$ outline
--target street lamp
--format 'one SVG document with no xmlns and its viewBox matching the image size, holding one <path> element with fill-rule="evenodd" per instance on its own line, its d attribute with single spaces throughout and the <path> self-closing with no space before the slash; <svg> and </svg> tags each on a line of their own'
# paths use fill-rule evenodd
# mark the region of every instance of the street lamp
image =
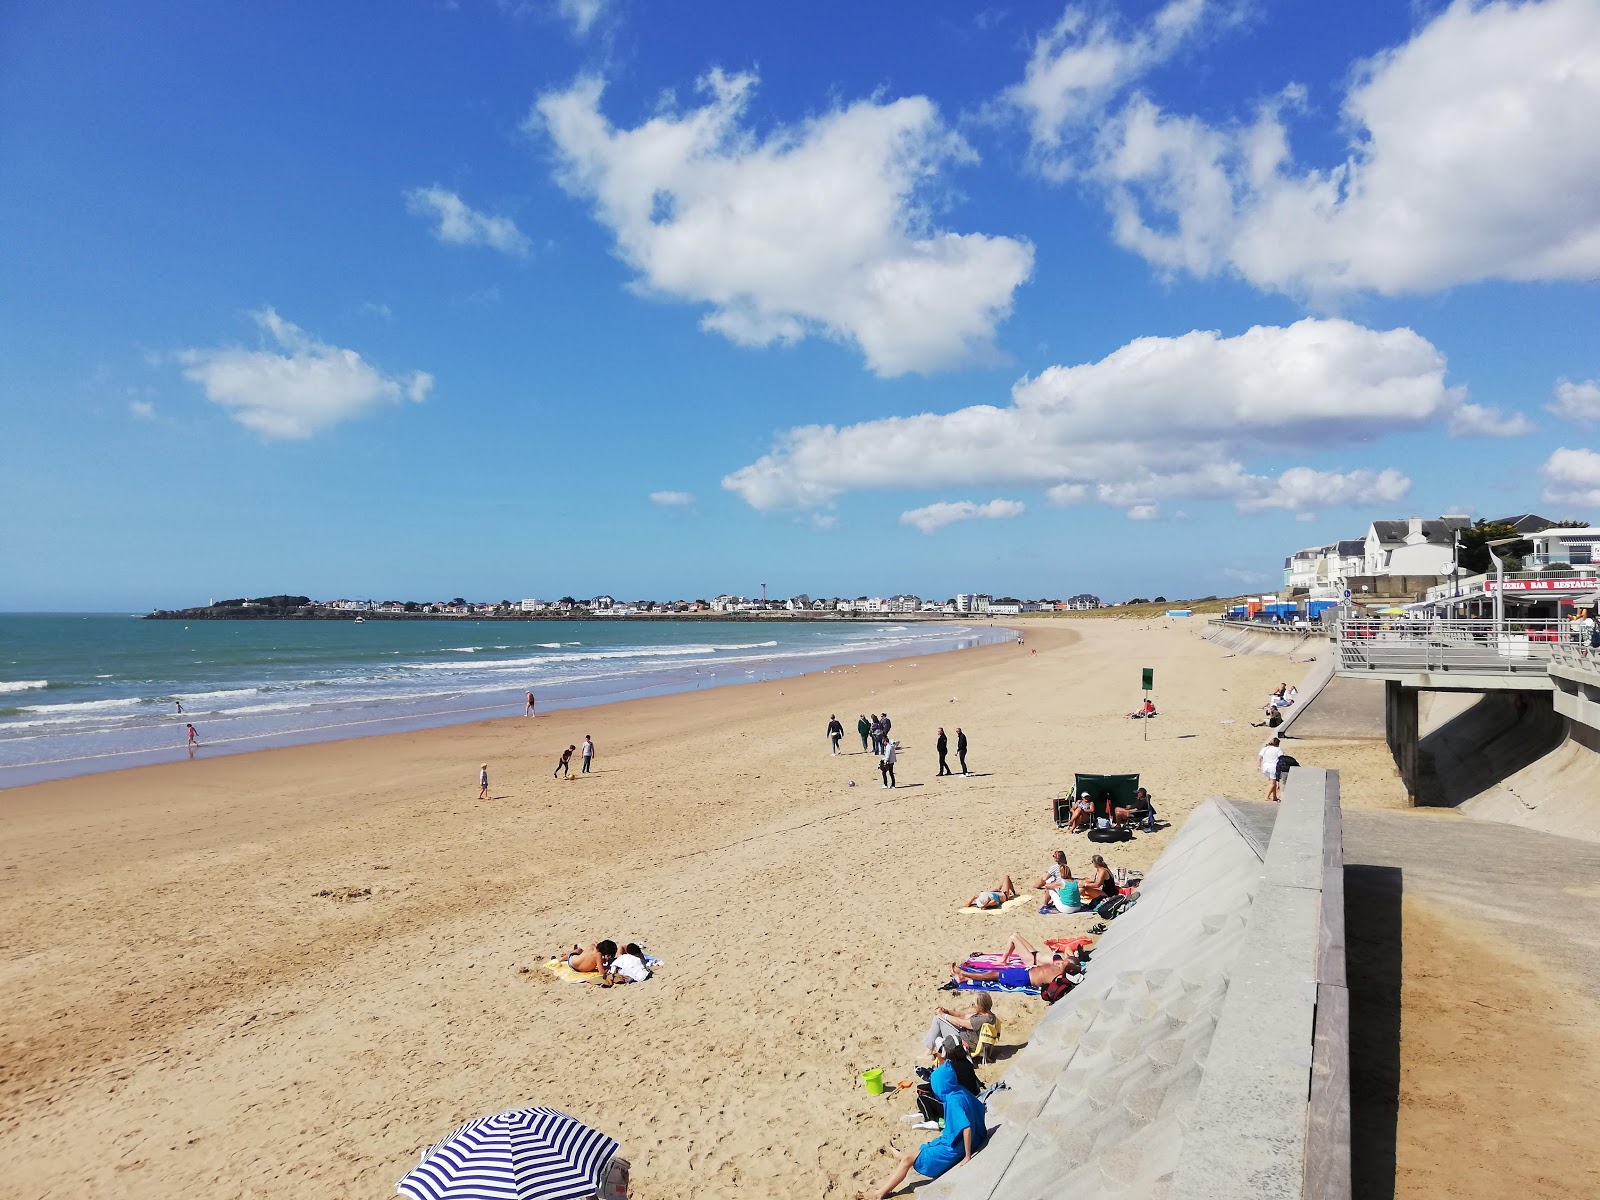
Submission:
<svg viewBox="0 0 1600 1200">
<path fill-rule="evenodd" d="M 1502 559 L 1494 553 L 1494 547 L 1509 545 L 1522 540 L 1519 536 L 1489 540 L 1485 543 L 1496 572 L 1496 584 L 1494 602 L 1494 617 L 1496 641 L 1497 646 L 1504 632 L 1504 565 Z"/>
</svg>

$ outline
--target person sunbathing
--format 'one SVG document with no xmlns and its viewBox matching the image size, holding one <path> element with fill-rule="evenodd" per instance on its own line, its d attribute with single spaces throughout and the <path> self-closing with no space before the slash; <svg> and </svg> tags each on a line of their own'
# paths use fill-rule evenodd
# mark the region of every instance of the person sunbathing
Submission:
<svg viewBox="0 0 1600 1200">
<path fill-rule="evenodd" d="M 1152 701 L 1147 697 L 1143 702 L 1139 709 L 1125 715 L 1131 719 L 1146 719 L 1151 718 L 1157 715 L 1157 711 Z"/>
<path fill-rule="evenodd" d="M 998 1022 L 992 1011 L 992 1000 L 989 995 L 981 993 L 974 998 L 974 1008 L 970 1014 L 958 1013 L 941 1006 L 935 1009 L 933 1018 L 923 1040 L 924 1048 L 932 1054 L 942 1038 L 954 1036 L 963 1048 L 970 1051 L 976 1045 L 983 1027 Z"/>
<path fill-rule="evenodd" d="M 1068 824 L 1068 833 L 1079 833 L 1093 825 L 1093 802 L 1088 792 L 1082 792 L 1072 809 Z"/>
<path fill-rule="evenodd" d="M 1064 877 L 1055 888 L 1047 891 L 1046 904 L 1056 911 L 1069 914 L 1083 911 L 1086 907 L 1079 882 L 1072 876 L 1071 869 L 1063 864 Z"/>
<path fill-rule="evenodd" d="M 1064 879 L 1072 879 L 1071 871 L 1064 851 L 1057 850 L 1052 853 L 1052 862 L 1045 874 L 1034 886 L 1036 890 L 1053 890 L 1059 887 Z"/>
<path fill-rule="evenodd" d="M 1054 952 L 1048 961 L 1038 962 L 1040 952 L 1019 935 L 1013 934 L 1001 956 L 999 963 L 994 967 L 970 968 L 960 963 L 951 963 L 952 978 L 958 982 L 995 982 L 1007 987 L 1039 987 L 1062 975 L 1072 979 L 1081 973 L 1082 966 L 1076 955 L 1064 955 Z M 1022 958 L 1018 951 L 1028 955 L 1027 959 Z"/>
<path fill-rule="evenodd" d="M 1081 894 L 1086 903 L 1095 902 L 1106 897 L 1118 894 L 1112 871 L 1106 864 L 1102 856 L 1097 854 L 1092 857 L 1092 877 L 1081 885 Z"/>
<path fill-rule="evenodd" d="M 583 948 L 575 944 L 564 957 L 566 963 L 572 970 L 582 973 L 596 973 L 608 970 L 618 955 L 618 947 L 615 941 L 607 939 Z"/>
<path fill-rule="evenodd" d="M 968 907 L 986 910 L 999 909 L 1005 903 L 1016 898 L 1018 894 L 1010 876 L 1006 875 L 997 889 L 979 893 L 969 900 Z"/>
</svg>

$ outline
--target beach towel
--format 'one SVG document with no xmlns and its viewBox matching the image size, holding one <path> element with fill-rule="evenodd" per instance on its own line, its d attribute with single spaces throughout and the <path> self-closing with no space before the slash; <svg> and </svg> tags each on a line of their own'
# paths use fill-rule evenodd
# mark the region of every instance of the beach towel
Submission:
<svg viewBox="0 0 1600 1200">
<path fill-rule="evenodd" d="M 1018 895 L 1011 900 L 1004 902 L 999 909 L 979 909 L 969 905 L 959 911 L 966 913 L 989 913 L 993 914 L 1005 912 L 1021 905 L 1029 904 L 1031 897 Z"/>
<path fill-rule="evenodd" d="M 579 972 L 572 968 L 563 959 L 552 958 L 544 964 L 545 969 L 551 971 L 557 978 L 567 982 L 582 983 L 601 978 L 601 972 Z"/>
<path fill-rule="evenodd" d="M 1060 939 L 1046 939 L 1045 945 L 1055 951 L 1065 954 L 1069 954 L 1075 951 L 1093 946 L 1096 939 L 1089 937 L 1076 937 Z"/>
<path fill-rule="evenodd" d="M 1008 986 L 995 981 L 961 981 L 956 984 L 956 990 L 995 992 L 1006 992 L 1024 994 L 1035 996 L 1039 996 L 1039 989 L 1031 986 L 1025 987 Z"/>
<path fill-rule="evenodd" d="M 1094 909 L 1092 905 L 1073 910 L 1067 913 L 1063 913 L 1052 904 L 1047 902 L 1038 910 L 1040 915 L 1076 915 L 1093 913 Z"/>
</svg>

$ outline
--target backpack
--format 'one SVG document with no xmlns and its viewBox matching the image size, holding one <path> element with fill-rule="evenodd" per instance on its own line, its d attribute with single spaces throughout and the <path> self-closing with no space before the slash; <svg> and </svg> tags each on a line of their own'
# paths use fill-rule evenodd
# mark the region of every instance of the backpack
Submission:
<svg viewBox="0 0 1600 1200">
<path fill-rule="evenodd" d="M 1074 982 L 1062 974 L 1048 981 L 1041 987 L 1040 996 L 1048 1004 L 1053 1004 L 1073 990 Z"/>
<path fill-rule="evenodd" d="M 1112 920 L 1122 914 L 1133 902 L 1133 897 L 1118 894 L 1103 899 L 1095 909 L 1095 914 L 1103 920 Z"/>
<path fill-rule="evenodd" d="M 1300 766 L 1297 760 L 1288 754 L 1280 754 L 1277 760 L 1275 771 L 1276 777 L 1281 780 L 1286 777 L 1290 768 Z"/>
</svg>

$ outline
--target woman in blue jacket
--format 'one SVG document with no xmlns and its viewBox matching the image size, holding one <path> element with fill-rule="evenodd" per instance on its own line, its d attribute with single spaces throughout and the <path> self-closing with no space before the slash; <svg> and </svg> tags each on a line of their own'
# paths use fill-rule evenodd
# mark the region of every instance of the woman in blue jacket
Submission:
<svg viewBox="0 0 1600 1200">
<path fill-rule="evenodd" d="M 945 1126 L 940 1136 L 903 1155 L 892 1174 L 880 1189 L 873 1193 L 859 1192 L 860 1200 L 883 1200 L 899 1187 L 912 1169 L 929 1178 L 936 1178 L 974 1155 L 986 1142 L 986 1108 L 977 1097 L 962 1087 L 941 1043 L 938 1066 L 930 1077 L 930 1084 L 944 1106 Z"/>
</svg>

